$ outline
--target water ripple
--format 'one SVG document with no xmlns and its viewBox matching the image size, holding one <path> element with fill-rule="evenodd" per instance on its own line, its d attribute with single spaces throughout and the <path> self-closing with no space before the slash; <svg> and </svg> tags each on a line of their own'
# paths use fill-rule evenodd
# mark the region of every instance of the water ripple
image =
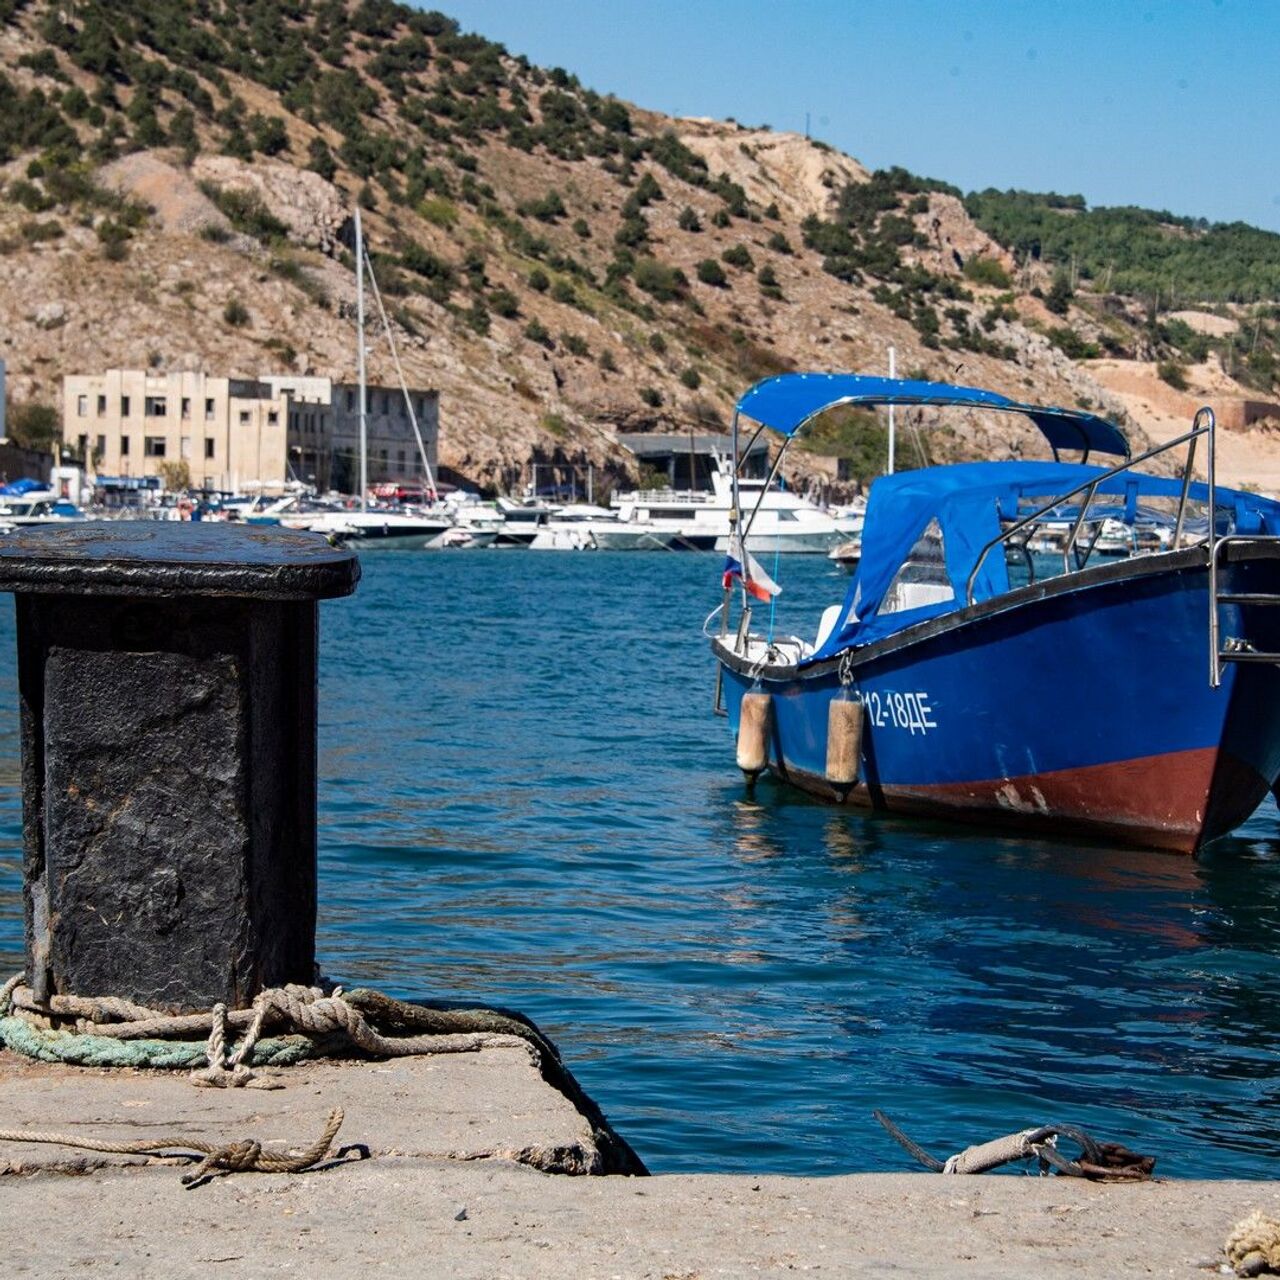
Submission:
<svg viewBox="0 0 1280 1280">
<path fill-rule="evenodd" d="M 750 800 L 736 778 L 724 723 L 709 716 L 713 670 L 698 628 L 714 593 L 715 561 L 702 555 L 369 555 L 358 596 L 322 607 L 319 951 L 329 973 L 400 992 L 506 1004 L 529 1012 L 559 1043 L 585 1085 L 656 1169 L 815 1172 L 904 1168 L 904 1157 L 869 1117 L 878 1105 L 936 1152 L 1041 1121 L 1066 1120 L 1159 1155 L 1161 1171 L 1181 1176 L 1272 1176 L 1280 1079 L 1274 1068 L 1280 1025 L 1280 825 L 1270 801 L 1241 832 L 1200 861 L 1034 841 L 937 824 L 837 812 L 764 781 Z M 0 607 L 0 965 L 21 963 L 20 811 L 12 607 Z M 805 625 L 842 583 L 822 561 L 788 562 L 778 626 Z"/>
</svg>

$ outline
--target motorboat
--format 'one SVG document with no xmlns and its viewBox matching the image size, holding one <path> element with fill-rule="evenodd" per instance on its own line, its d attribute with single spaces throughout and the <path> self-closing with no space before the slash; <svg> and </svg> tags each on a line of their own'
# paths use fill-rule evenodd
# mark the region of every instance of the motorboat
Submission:
<svg viewBox="0 0 1280 1280">
<path fill-rule="evenodd" d="M 716 707 L 727 715 L 747 777 L 766 771 L 827 801 L 1192 853 L 1248 818 L 1280 773 L 1280 503 L 1216 485 L 1213 411 L 1201 408 L 1187 432 L 1135 458 L 1117 426 L 1089 412 L 1027 404 L 975 387 L 844 374 L 785 375 L 759 383 L 739 399 L 733 427 L 736 444 L 740 417 L 774 429 L 790 442 L 831 405 L 915 406 L 1021 415 L 1044 435 L 1054 460 L 962 463 L 884 476 L 871 486 L 860 563 L 843 599 L 826 608 L 811 636 L 777 636 L 753 625 L 752 611 L 779 589 L 745 549 L 756 512 L 744 492 L 724 576 L 719 629 L 710 641 L 718 663 Z M 1160 512 L 1170 532 L 1164 549 L 1118 558 L 1099 558 L 1094 544 L 1104 516 L 1133 527 L 1143 513 Z M 1059 528 L 1068 527 L 1054 555 L 1026 551 L 1046 520 Z M 1140 464 L 1185 447 L 1181 475 L 1151 475 Z M 1206 481 L 1195 479 L 1195 454 L 1206 446 Z"/>
<path fill-rule="evenodd" d="M 587 504 L 572 504 L 552 510 L 540 525 L 529 544 L 530 550 L 668 550 L 676 535 L 661 529 L 652 522 L 621 519 L 618 511 Z"/>
<path fill-rule="evenodd" d="M 828 552 L 828 559 L 835 564 L 849 572 L 855 571 L 861 559 L 861 534 L 839 543 Z"/>
<path fill-rule="evenodd" d="M 10 530 L 28 526 L 54 524 L 85 521 L 88 517 L 73 503 L 50 490 L 33 490 L 22 494 L 0 496 L 0 527 Z"/>
<path fill-rule="evenodd" d="M 801 553 L 824 554 L 850 536 L 851 528 L 842 526 L 826 511 L 802 495 L 781 486 L 776 469 L 769 479 L 741 476 L 727 448 L 710 473 L 712 490 L 647 489 L 615 494 L 610 503 L 621 522 L 649 526 L 659 533 L 669 535 L 671 549 L 728 550 L 735 491 L 759 513 L 747 537 L 747 550 L 759 553 Z"/>
</svg>

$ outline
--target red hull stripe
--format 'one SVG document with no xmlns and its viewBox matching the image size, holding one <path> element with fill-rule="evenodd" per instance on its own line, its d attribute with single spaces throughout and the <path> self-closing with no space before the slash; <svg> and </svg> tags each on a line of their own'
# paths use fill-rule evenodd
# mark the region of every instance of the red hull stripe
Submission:
<svg viewBox="0 0 1280 1280">
<path fill-rule="evenodd" d="M 1253 770 L 1211 747 L 1011 778 L 945 784 L 858 786 L 845 798 L 852 804 L 1043 829 L 1071 829 L 1134 844 L 1189 853 L 1245 817 L 1265 794 L 1266 784 Z M 787 771 L 793 782 L 831 798 L 835 795 L 829 783 Z"/>
</svg>

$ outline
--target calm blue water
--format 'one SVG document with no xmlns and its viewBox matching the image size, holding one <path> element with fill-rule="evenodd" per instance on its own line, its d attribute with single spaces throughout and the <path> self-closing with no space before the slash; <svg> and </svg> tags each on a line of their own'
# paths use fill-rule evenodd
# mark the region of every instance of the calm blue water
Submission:
<svg viewBox="0 0 1280 1280">
<path fill-rule="evenodd" d="M 555 1038 L 578 1077 L 655 1170 L 846 1171 L 912 1167 L 869 1116 L 879 1106 L 936 1153 L 1042 1121 L 1066 1121 L 1156 1155 L 1165 1174 L 1277 1177 L 1280 1016 L 1280 822 L 1270 801 L 1240 834 L 1199 861 L 1023 840 L 947 826 L 837 812 L 766 783 L 746 799 L 724 722 L 710 716 L 713 670 L 698 628 L 716 598 L 717 559 L 704 555 L 481 553 L 367 555 L 358 595 L 322 607 L 320 807 L 322 959 L 332 976 L 414 994 L 510 1004 L 533 1016 Z M 19 792 L 12 608 L 0 611 L 0 969 L 20 963 Z M 817 559 L 783 561 L 786 612 L 805 629 L 846 581 Z"/>
</svg>

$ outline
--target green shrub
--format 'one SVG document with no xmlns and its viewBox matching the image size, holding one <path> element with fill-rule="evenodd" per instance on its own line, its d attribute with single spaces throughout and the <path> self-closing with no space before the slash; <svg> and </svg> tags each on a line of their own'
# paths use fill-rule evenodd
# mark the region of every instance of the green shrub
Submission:
<svg viewBox="0 0 1280 1280">
<path fill-rule="evenodd" d="M 580 302 L 572 284 L 562 279 L 557 279 L 552 287 L 550 296 L 555 301 L 562 304 L 576 307 Z"/>
<path fill-rule="evenodd" d="M 535 268 L 530 274 L 528 282 L 530 287 L 538 292 L 546 292 L 550 286 L 550 279 L 546 273 L 540 268 Z"/>
<path fill-rule="evenodd" d="M 1072 360 L 1096 358 L 1099 354 L 1099 349 L 1096 344 L 1088 342 L 1069 326 L 1051 327 L 1045 334 L 1053 344 Z"/>
<path fill-rule="evenodd" d="M 1187 391 L 1188 385 L 1184 368 L 1175 361 L 1160 361 L 1157 366 L 1157 371 L 1159 378 L 1178 391 Z"/>
<path fill-rule="evenodd" d="M 754 265 L 752 257 L 746 245 L 739 243 L 724 250 L 721 255 L 721 259 L 732 266 L 744 269 L 750 269 Z"/>
<path fill-rule="evenodd" d="M 571 354 L 580 357 L 586 357 L 590 355 L 590 349 L 586 340 L 579 335 L 570 333 L 562 333 L 560 337 L 560 344 Z"/>
<path fill-rule="evenodd" d="M 662 334 L 657 331 L 655 331 L 650 334 L 648 341 L 648 345 L 653 352 L 660 355 L 665 354 L 667 350 L 667 344 Z"/>
<path fill-rule="evenodd" d="M 642 401 L 650 407 L 657 408 L 661 406 L 663 402 L 663 397 L 661 391 L 657 388 L 651 386 L 647 386 L 640 389 L 639 394 Z"/>
<path fill-rule="evenodd" d="M 1044 300 L 1046 308 L 1051 312 L 1058 315 L 1067 315 L 1070 302 L 1074 294 L 1067 276 L 1064 272 L 1059 272 L 1055 277 L 1051 287 Z"/>
<path fill-rule="evenodd" d="M 686 295 L 688 280 L 680 270 L 651 258 L 637 260 L 632 276 L 637 287 L 662 302 L 678 301 Z"/>
<path fill-rule="evenodd" d="M 691 365 L 683 370 L 680 376 L 681 383 L 686 387 L 692 390 L 698 389 L 701 385 L 702 379 L 697 369 Z"/>
<path fill-rule="evenodd" d="M 223 309 L 223 320 L 230 326 L 235 328 L 246 327 L 250 322 L 251 316 L 244 304 L 237 298 L 231 298 Z"/>
<path fill-rule="evenodd" d="M 309 142 L 307 168 L 317 173 L 328 181 L 332 181 L 336 174 L 337 166 L 331 151 L 324 139 L 316 137 Z"/>
<path fill-rule="evenodd" d="M 696 211 L 690 206 L 685 206 L 679 216 L 677 222 L 680 229 L 687 232 L 696 233 L 702 231 L 702 225 Z"/>
<path fill-rule="evenodd" d="M 977 284 L 1003 289 L 1009 288 L 1012 282 L 1006 270 L 994 259 L 972 256 L 964 261 L 962 270 L 965 277 Z"/>
<path fill-rule="evenodd" d="M 482 300 L 477 298 L 463 315 L 464 322 L 476 333 L 481 336 L 486 336 L 490 331 L 490 318 L 489 313 Z"/>
<path fill-rule="evenodd" d="M 452 201 L 439 197 L 431 197 L 423 201 L 418 207 L 418 211 L 425 220 L 433 225 L 446 229 L 452 228 L 458 222 L 458 212 L 457 207 Z"/>
<path fill-rule="evenodd" d="M 700 282 L 718 288 L 727 287 L 727 277 L 725 271 L 716 260 L 708 258 L 699 262 L 696 269 L 697 277 Z"/>
<path fill-rule="evenodd" d="M 7 421 L 7 433 L 22 447 L 48 451 L 57 439 L 59 419 L 57 411 L 51 406 L 34 402 L 24 402 L 10 405 Z"/>
<path fill-rule="evenodd" d="M 608 372 L 616 372 L 618 368 L 614 355 L 607 347 L 601 351 L 598 361 L 600 368 Z"/>
<path fill-rule="evenodd" d="M 513 319 L 519 316 L 519 307 L 518 300 L 512 292 L 504 288 L 499 288 L 490 293 L 488 301 L 490 309 L 499 316 L 506 319 Z"/>
<path fill-rule="evenodd" d="M 767 242 L 767 247 L 771 250 L 778 253 L 789 256 L 794 254 L 794 250 L 786 236 L 779 232 L 774 232 L 769 238 Z"/>
<path fill-rule="evenodd" d="M 550 349 L 554 349 L 555 343 L 550 333 L 543 324 L 535 318 L 530 320 L 524 331 L 524 336 L 531 341 Z"/>
</svg>

